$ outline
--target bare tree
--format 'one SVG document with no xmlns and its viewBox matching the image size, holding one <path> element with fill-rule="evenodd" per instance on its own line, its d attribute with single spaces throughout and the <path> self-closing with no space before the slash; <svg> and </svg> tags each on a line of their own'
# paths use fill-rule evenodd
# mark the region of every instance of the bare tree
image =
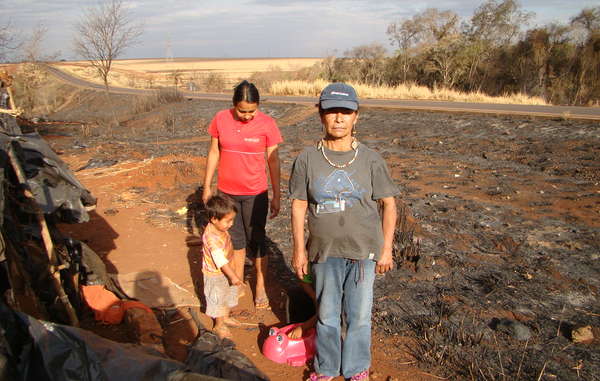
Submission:
<svg viewBox="0 0 600 381">
<path fill-rule="evenodd" d="M 74 48 L 75 52 L 90 62 L 98 72 L 103 81 L 107 92 L 109 88 L 108 79 L 112 67 L 113 61 L 123 54 L 126 49 L 136 44 L 143 33 L 142 25 L 134 22 L 122 0 L 107 0 L 93 8 L 88 9 L 83 18 L 75 27 Z"/>
<path fill-rule="evenodd" d="M 463 39 L 459 29 L 460 23 L 459 16 L 454 12 L 449 10 L 443 11 L 433 8 L 429 8 L 413 17 L 413 22 L 419 26 L 421 32 L 416 36 L 424 71 L 428 74 L 433 81 L 435 86 L 439 81 L 444 88 L 449 88 L 453 86 L 463 71 Z"/>
<path fill-rule="evenodd" d="M 10 53 L 16 50 L 20 45 L 15 33 L 10 22 L 5 22 L 7 23 L 0 24 L 0 62 L 6 60 Z"/>
<path fill-rule="evenodd" d="M 488 71 L 495 63 L 485 66 L 486 61 L 490 59 L 496 48 L 511 43 L 517 38 L 522 27 L 528 24 L 534 13 L 522 11 L 519 2 L 515 0 L 488 0 L 476 9 L 469 23 L 463 26 L 466 37 L 469 41 L 467 46 L 468 68 L 467 81 L 470 89 L 480 89 L 488 75 Z M 479 82 L 475 77 L 480 71 Z"/>
<path fill-rule="evenodd" d="M 424 72 L 430 75 L 433 80 L 434 86 L 439 82 L 442 88 L 450 89 L 457 83 L 459 77 L 465 73 L 465 56 L 464 39 L 459 34 L 453 34 L 445 37 L 425 50 L 422 55 L 424 62 L 423 68 Z"/>
<path fill-rule="evenodd" d="M 335 55 L 331 54 L 326 57 L 322 60 L 320 64 L 323 78 L 328 81 L 335 81 L 336 79 L 336 68 L 335 63 L 336 59 Z"/>
<path fill-rule="evenodd" d="M 583 28 L 590 36 L 594 32 L 600 30 L 600 6 L 592 8 L 585 8 L 576 16 L 571 19 L 571 25 Z"/>
<path fill-rule="evenodd" d="M 419 36 L 422 32 L 422 25 L 416 20 L 410 19 L 400 22 L 396 22 L 389 25 L 386 32 L 388 35 L 392 45 L 397 45 L 398 47 L 397 55 L 399 60 L 402 82 L 406 83 L 411 64 L 411 59 L 415 50 L 415 46 L 418 41 Z"/>
<path fill-rule="evenodd" d="M 585 101 L 591 101 L 594 96 L 597 103 L 600 93 L 600 87 L 598 83 L 600 76 L 600 38 L 600 6 L 592 8 L 585 8 L 575 17 L 571 18 L 571 25 L 575 28 L 582 29 L 584 33 L 584 37 L 578 49 L 578 70 L 576 83 L 577 89 L 574 103 L 585 103 Z"/>
<path fill-rule="evenodd" d="M 451 65 L 457 60 L 447 54 L 455 53 L 455 49 L 449 49 L 450 45 L 455 46 L 459 33 L 459 18 L 457 14 L 451 11 L 440 11 L 435 8 L 429 8 L 411 18 L 398 23 L 393 23 L 388 26 L 387 33 L 392 43 L 397 45 L 399 49 L 397 53 L 400 65 L 402 81 L 406 82 L 410 68 L 417 55 L 425 53 L 425 58 L 433 57 L 428 66 L 430 72 L 439 72 L 444 78 L 443 83 L 450 83 L 449 74 L 451 70 Z M 442 60 L 444 65 L 439 66 Z"/>
<path fill-rule="evenodd" d="M 60 55 L 60 51 L 52 53 L 45 53 L 43 48 L 48 29 L 44 24 L 40 23 L 33 30 L 30 35 L 23 43 L 20 49 L 21 53 L 21 60 L 29 63 L 36 64 L 42 62 L 55 60 Z"/>
<path fill-rule="evenodd" d="M 357 46 L 345 52 L 344 55 L 352 60 L 352 69 L 353 67 L 352 80 L 354 81 L 378 86 L 382 84 L 384 75 L 384 71 L 386 52 L 385 48 L 380 43 L 370 43 L 372 44 Z"/>
<path fill-rule="evenodd" d="M 495 0 L 488 0 L 477 8 L 471 18 L 470 23 L 465 28 L 465 32 L 471 39 L 484 41 L 488 43 L 492 46 L 497 46 L 507 44 L 514 41 L 523 26 L 527 25 L 534 14 L 531 12 L 526 12 L 521 10 L 519 2 L 515 0 L 505 0 L 501 1 Z"/>
<path fill-rule="evenodd" d="M 19 49 L 20 53 L 19 55 L 21 63 L 18 75 L 19 79 L 21 96 L 21 104 L 25 109 L 32 110 L 37 106 L 44 103 L 49 106 L 48 96 L 48 92 L 40 91 L 46 77 L 46 72 L 41 64 L 45 62 L 54 60 L 61 53 L 57 52 L 49 54 L 44 51 L 44 42 L 47 32 L 47 28 L 40 22 L 23 41 Z"/>
<path fill-rule="evenodd" d="M 433 45 L 445 39 L 453 39 L 459 32 L 459 16 L 454 12 L 449 10 L 441 11 L 435 8 L 429 8 L 412 18 L 414 21 L 422 24 L 422 32 L 419 40 L 428 45 Z"/>
</svg>

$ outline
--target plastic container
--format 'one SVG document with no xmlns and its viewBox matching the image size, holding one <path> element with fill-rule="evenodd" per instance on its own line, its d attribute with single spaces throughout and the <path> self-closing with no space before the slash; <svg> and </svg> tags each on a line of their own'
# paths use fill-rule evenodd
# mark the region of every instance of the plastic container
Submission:
<svg viewBox="0 0 600 381">
<path fill-rule="evenodd" d="M 263 344 L 262 349 L 263 355 L 273 361 L 279 363 L 286 363 L 292 366 L 303 366 L 306 362 L 314 357 L 316 346 L 316 329 L 312 328 L 305 332 L 302 338 L 298 339 L 290 339 L 286 334 L 302 323 L 294 323 L 280 328 L 272 327 L 269 332 L 269 335 Z"/>
</svg>

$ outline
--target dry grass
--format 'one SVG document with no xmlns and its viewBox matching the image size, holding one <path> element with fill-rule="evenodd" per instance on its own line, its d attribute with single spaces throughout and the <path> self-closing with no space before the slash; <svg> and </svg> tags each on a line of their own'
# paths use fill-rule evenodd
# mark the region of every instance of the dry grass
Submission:
<svg viewBox="0 0 600 381">
<path fill-rule="evenodd" d="M 179 102 L 183 101 L 183 95 L 175 89 L 162 88 L 154 91 L 153 95 L 136 97 L 134 105 L 134 113 L 137 114 L 149 111 L 160 106 L 160 105 Z"/>
<path fill-rule="evenodd" d="M 25 116 L 36 114 L 49 114 L 58 110 L 60 106 L 67 102 L 72 94 L 67 95 L 57 89 L 62 85 L 59 83 L 49 83 L 47 73 L 41 66 L 33 64 L 27 63 L 16 66 L 14 73 L 13 90 L 14 100 L 17 107 L 25 110 Z"/>
<path fill-rule="evenodd" d="M 516 104 L 543 105 L 547 104 L 544 100 L 538 97 L 530 97 L 523 94 L 517 94 L 498 97 L 489 96 L 479 92 L 471 93 L 466 93 L 448 89 L 430 89 L 424 86 L 405 84 L 393 87 L 387 86 L 375 87 L 367 85 L 352 83 L 351 85 L 355 88 L 360 98 L 383 99 L 437 100 L 442 101 L 476 102 L 481 103 Z M 318 96 L 323 87 L 327 85 L 327 81 L 319 80 L 314 82 L 296 81 L 280 81 L 272 84 L 270 91 L 273 95 L 288 95 L 311 96 Z"/>
</svg>

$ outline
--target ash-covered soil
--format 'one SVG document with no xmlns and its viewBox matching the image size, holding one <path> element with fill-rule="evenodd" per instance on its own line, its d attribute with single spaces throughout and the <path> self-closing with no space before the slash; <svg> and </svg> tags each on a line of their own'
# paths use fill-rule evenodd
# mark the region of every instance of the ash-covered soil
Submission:
<svg viewBox="0 0 600 381">
<path fill-rule="evenodd" d="M 485 115 L 415 112 L 366 108 L 360 111 L 357 139 L 381 152 L 402 192 L 398 200 L 400 215 L 396 240 L 397 269 L 376 280 L 373 327 L 380 333 L 397 337 L 421 367 L 440 377 L 452 379 L 600 380 L 600 338 L 584 343 L 572 342 L 572 330 L 584 326 L 600 327 L 600 122 Z M 54 120 L 83 122 L 79 124 L 39 128 L 41 134 L 49 136 L 55 151 L 67 155 L 90 151 L 88 166 L 109 166 L 122 161 L 169 155 L 205 156 L 207 151 L 207 125 L 216 111 L 230 106 L 227 102 L 189 100 L 137 115 L 126 114 L 133 102 L 130 96 L 115 96 L 111 102 L 118 105 L 119 128 L 102 126 L 99 120 L 110 120 L 110 113 L 89 110 L 107 110 L 104 98 L 84 95 L 85 102 L 75 102 L 50 117 Z M 302 147 L 317 142 L 322 130 L 314 107 L 263 102 L 261 109 L 278 120 L 285 141 L 280 147 L 283 201 L 280 222 L 267 224 L 272 272 L 284 287 L 294 288 L 297 282 L 288 266 L 291 254 L 291 233 L 288 221 L 287 181 L 293 160 Z M 174 190 L 185 200 L 196 192 L 200 178 L 172 189 L 163 202 L 168 204 Z M 172 213 L 169 218 L 185 225 L 185 218 Z"/>
</svg>

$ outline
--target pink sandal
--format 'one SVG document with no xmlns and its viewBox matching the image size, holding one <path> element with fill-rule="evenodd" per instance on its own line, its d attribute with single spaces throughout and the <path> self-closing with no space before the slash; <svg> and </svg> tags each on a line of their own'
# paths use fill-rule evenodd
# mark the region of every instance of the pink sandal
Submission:
<svg viewBox="0 0 600 381">
<path fill-rule="evenodd" d="M 352 376 L 350 380 L 353 381 L 369 381 L 369 369 L 365 370 Z"/>
<path fill-rule="evenodd" d="M 309 376 L 309 378 L 305 381 L 329 381 L 334 379 L 334 377 L 324 375 L 320 375 L 314 372 L 312 372 Z"/>
</svg>

